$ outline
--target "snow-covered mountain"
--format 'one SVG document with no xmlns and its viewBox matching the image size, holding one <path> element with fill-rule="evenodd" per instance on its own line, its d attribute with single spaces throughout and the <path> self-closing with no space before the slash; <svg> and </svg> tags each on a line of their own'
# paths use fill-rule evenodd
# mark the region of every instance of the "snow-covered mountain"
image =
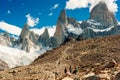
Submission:
<svg viewBox="0 0 120 80">
<path fill-rule="evenodd" d="M 55 31 L 55 28 L 53 27 L 46 27 L 39 29 L 28 29 L 28 33 L 24 33 L 24 31 L 26 32 L 27 30 L 23 28 L 22 30 L 21 28 L 7 23 L 3 21 L 0 22 L 0 28 L 2 32 L 3 30 L 3 33 L 0 33 L 0 57 L 1 63 L 3 62 L 7 63 L 9 68 L 14 68 L 12 67 L 27 65 L 31 63 L 33 61 L 40 55 L 45 52 L 47 51 L 45 50 L 52 49 L 47 47 L 42 47 L 41 43 L 39 43 L 41 47 L 42 48 L 38 48 L 36 43 L 35 45 L 34 46 L 34 47 L 32 45 L 35 41 L 33 37 L 35 36 L 33 35 L 37 35 L 38 37 L 44 32 L 45 28 L 49 28 L 48 29 L 50 36 L 54 36 L 53 35 Z M 27 51 L 26 48 L 28 48 L 28 44 L 25 44 L 27 36 L 30 36 L 28 37 L 32 39 L 29 39 L 28 39 L 30 42 L 31 46 L 29 49 L 31 50 L 27 52 L 25 51 Z M 21 38 L 25 40 L 21 42 L 19 42 L 20 38 L 21 40 L 20 35 L 26 35 L 25 37 L 21 36 L 23 37 Z M 35 34 L 33 33 L 37 31 L 41 31 L 38 33 L 38 32 Z M 0 65 L 1 68 L 3 66 L 1 65 Z M 32 40 L 32 42 L 30 41 L 30 40 Z M 35 46 L 37 48 L 34 48 Z M 23 47 L 24 49 L 21 48 Z M 22 32 L 23 30 L 23 34 Z"/>
</svg>

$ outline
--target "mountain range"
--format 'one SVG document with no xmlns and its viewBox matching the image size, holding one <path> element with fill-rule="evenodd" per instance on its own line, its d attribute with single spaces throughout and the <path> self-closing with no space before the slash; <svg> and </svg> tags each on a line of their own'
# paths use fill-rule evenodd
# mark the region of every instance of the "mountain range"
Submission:
<svg viewBox="0 0 120 80">
<path fill-rule="evenodd" d="M 104 58 L 102 59 L 100 60 L 102 63 L 99 64 L 103 65 L 105 57 L 108 62 L 112 60 L 113 59 L 117 61 L 115 62 L 119 62 L 119 55 L 115 53 L 119 52 L 119 50 L 117 44 L 115 40 L 119 38 L 119 36 L 115 36 L 115 37 L 109 35 L 119 35 L 120 33 L 120 26 L 117 21 L 113 13 L 109 10 L 107 6 L 104 2 L 100 2 L 92 9 L 90 13 L 90 17 L 88 20 L 79 22 L 75 19 L 67 16 L 66 14 L 66 10 L 64 8 L 61 12 L 59 16 L 56 24 L 56 28 L 54 34 L 51 36 L 48 29 L 46 28 L 43 33 L 39 35 L 30 30 L 29 26 L 26 22 L 22 29 L 17 38 L 10 36 L 9 37 L 9 33 L 1 33 L 0 36 L 0 54 L 2 54 L 0 58 L 0 62 L 1 62 L 0 66 L 0 70 L 3 70 L 7 68 L 14 68 L 12 67 L 27 65 L 33 62 L 30 66 L 35 65 L 34 67 L 39 64 L 41 64 L 44 69 L 43 64 L 46 68 L 46 66 L 53 66 L 53 70 L 52 71 L 52 67 L 49 70 L 51 69 L 52 73 L 50 72 L 47 73 L 51 73 L 51 74 L 59 72 L 58 76 L 61 77 L 61 71 L 55 72 L 54 71 L 56 66 L 54 66 L 57 62 L 60 66 L 66 67 L 63 64 L 69 65 L 72 64 L 79 66 L 80 65 L 84 67 L 85 66 L 89 66 L 88 68 L 95 65 L 96 64 L 92 65 L 92 64 L 95 60 L 95 63 L 99 63 L 99 58 Z M 114 44 L 115 43 L 117 47 L 111 47 L 112 45 L 112 39 Z M 105 52 L 107 53 L 104 55 L 100 53 Z M 6 53 L 9 56 L 5 57 Z M 52 51 L 48 51 L 52 49 L 54 50 Z M 106 37 L 103 36 L 109 36 L 111 37 Z M 10 57 L 14 59 L 12 59 L 8 58 Z M 45 72 L 46 72 L 48 71 L 46 69 Z M 17 58 L 19 59 L 21 60 L 17 60 Z M 44 75 L 46 74 L 42 72 Z M 47 78 L 43 77 L 45 78 L 44 80 Z M 94 38 L 96 39 L 91 39 Z M 1 49 L 3 48 L 4 50 Z M 108 53 L 110 52 L 111 54 Z M 114 56 L 112 55 L 115 54 Z M 18 68 L 17 71 L 19 70 Z M 14 72 L 9 72 L 12 73 Z M 52 80 L 54 79 L 49 79 Z"/>
</svg>

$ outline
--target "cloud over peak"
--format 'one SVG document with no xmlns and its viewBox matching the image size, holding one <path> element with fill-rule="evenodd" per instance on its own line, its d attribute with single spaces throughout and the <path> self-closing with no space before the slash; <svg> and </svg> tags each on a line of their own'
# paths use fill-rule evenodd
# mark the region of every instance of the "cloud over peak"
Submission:
<svg viewBox="0 0 120 80">
<path fill-rule="evenodd" d="M 27 24 L 31 27 L 32 27 L 36 26 L 39 22 L 39 18 L 34 18 L 29 14 L 27 15 L 26 16 L 27 20 Z"/>
<path fill-rule="evenodd" d="M 98 4 L 98 3 L 102 1 L 103 2 L 104 1 L 106 4 L 108 8 L 111 12 L 117 12 L 118 10 L 118 4 L 117 6 L 116 2 L 118 0 L 70 0 L 66 2 L 66 9 L 72 9 L 72 10 L 80 8 L 78 9 L 82 8 L 86 8 L 89 7 L 90 11 L 92 10 L 94 6 Z"/>
<path fill-rule="evenodd" d="M 88 7 L 88 0 L 70 0 L 66 2 L 66 9 L 72 9 L 73 10 L 79 8 L 83 8 Z"/>
</svg>

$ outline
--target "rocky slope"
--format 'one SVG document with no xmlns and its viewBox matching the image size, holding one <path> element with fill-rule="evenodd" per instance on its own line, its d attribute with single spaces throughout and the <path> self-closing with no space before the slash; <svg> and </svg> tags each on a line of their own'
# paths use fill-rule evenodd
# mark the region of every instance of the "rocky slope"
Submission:
<svg viewBox="0 0 120 80">
<path fill-rule="evenodd" d="M 73 40 L 67 43 L 66 44 L 52 50 L 48 51 L 44 54 L 40 56 L 30 65 L 23 67 L 16 67 L 16 68 L 3 71 L 0 72 L 0 79 L 7 79 L 14 80 L 12 79 L 18 80 L 22 79 L 26 80 L 30 79 L 37 80 L 41 79 L 46 80 L 61 80 L 66 77 L 67 80 L 70 76 L 70 79 L 85 80 L 119 80 L 120 78 L 120 74 L 117 72 L 120 72 L 120 35 L 115 35 L 117 36 L 111 36 L 98 38 L 90 39 L 79 41 L 73 41 Z M 66 67 L 67 71 L 66 75 L 64 72 L 64 71 Z M 71 65 L 71 69 L 72 73 L 70 73 L 69 68 Z M 77 68 L 77 72 L 76 70 L 75 68 Z"/>
</svg>

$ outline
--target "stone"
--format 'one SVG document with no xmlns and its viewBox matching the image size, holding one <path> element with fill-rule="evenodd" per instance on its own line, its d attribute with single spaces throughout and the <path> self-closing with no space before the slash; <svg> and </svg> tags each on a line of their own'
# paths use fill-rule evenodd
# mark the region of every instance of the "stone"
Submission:
<svg viewBox="0 0 120 80">
<path fill-rule="evenodd" d="M 120 72 L 118 72 L 115 76 L 114 80 L 120 80 Z"/>
<path fill-rule="evenodd" d="M 95 75 L 91 76 L 90 76 L 82 80 L 101 80 L 100 77 L 99 77 Z"/>
</svg>

